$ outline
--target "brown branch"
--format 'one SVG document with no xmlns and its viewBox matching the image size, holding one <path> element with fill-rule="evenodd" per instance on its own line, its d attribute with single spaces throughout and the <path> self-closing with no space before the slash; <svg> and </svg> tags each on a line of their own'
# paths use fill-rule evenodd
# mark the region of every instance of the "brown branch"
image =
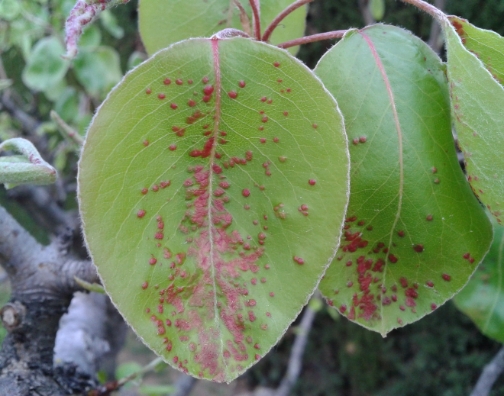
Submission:
<svg viewBox="0 0 504 396">
<path fill-rule="evenodd" d="M 257 0 L 249 0 L 250 5 L 252 9 L 253 17 L 253 28 L 254 26 L 253 32 L 256 39 L 256 40 L 260 41 L 261 39 L 261 32 L 260 11 L 260 2 Z"/>
<path fill-rule="evenodd" d="M 309 3 L 315 0 L 297 0 L 285 9 L 279 14 L 277 15 L 266 29 L 262 37 L 262 41 L 267 42 L 275 29 L 280 23 L 283 19 L 297 9 L 308 3 Z"/>
<path fill-rule="evenodd" d="M 53 362 L 55 342 L 61 316 L 66 312 L 74 292 L 80 289 L 74 280 L 75 276 L 90 282 L 98 281 L 95 269 L 90 261 L 77 260 L 64 251 L 57 242 L 45 247 L 37 243 L 33 237 L 10 216 L 4 208 L 0 207 L 0 263 L 8 274 L 11 282 L 12 294 L 9 302 L 0 312 L 1 318 L 9 332 L 4 341 L 0 353 L 0 390 L 11 396 L 23 396 L 33 394 L 44 396 L 63 395 L 83 390 L 95 383 L 94 373 L 83 373 L 74 366 L 69 368 L 71 375 L 63 369 L 54 369 Z"/>
<path fill-rule="evenodd" d="M 279 44 L 278 47 L 284 49 L 299 45 L 330 39 L 338 39 L 343 37 L 347 30 L 340 30 L 336 31 L 329 32 L 316 34 L 296 39 Z"/>
<path fill-rule="evenodd" d="M 446 20 L 446 15 L 440 10 L 434 6 L 422 0 L 401 0 L 405 3 L 408 3 L 429 14 L 440 22 Z"/>
</svg>

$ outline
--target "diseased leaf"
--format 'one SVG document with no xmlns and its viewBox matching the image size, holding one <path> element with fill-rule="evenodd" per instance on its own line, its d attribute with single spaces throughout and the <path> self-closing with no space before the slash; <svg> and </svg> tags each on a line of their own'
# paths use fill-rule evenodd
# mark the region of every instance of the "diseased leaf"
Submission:
<svg viewBox="0 0 504 396">
<path fill-rule="evenodd" d="M 30 141 L 22 138 L 14 138 L 3 141 L 0 145 L 0 152 L 5 151 L 13 151 L 21 155 L 0 156 L 0 183 L 4 183 L 6 188 L 11 188 L 23 184 L 50 184 L 55 182 L 57 178 L 57 171 L 51 165 L 44 161 L 37 150 Z"/>
<path fill-rule="evenodd" d="M 469 282 L 459 294 L 455 296 L 454 301 L 458 308 L 473 320 L 482 333 L 500 342 L 504 342 L 504 227 L 494 223 L 494 238 L 490 250 L 477 270 Z"/>
<path fill-rule="evenodd" d="M 254 40 L 235 38 L 231 39 L 193 39 L 176 44 L 158 53 L 128 74 L 102 105 L 90 126 L 79 166 L 79 200 L 87 243 L 107 291 L 124 316 L 146 344 L 173 366 L 192 375 L 217 381 L 230 381 L 266 354 L 278 340 L 309 298 L 334 254 L 340 235 L 348 193 L 348 154 L 342 119 L 336 103 L 313 73 L 285 51 Z"/>
<path fill-rule="evenodd" d="M 149 54 L 153 53 L 174 43 L 192 37 L 208 37 L 225 28 L 232 28 L 243 30 L 241 22 L 239 9 L 233 4 L 233 0 L 210 0 L 206 1 L 196 0 L 140 0 L 139 5 L 139 28 L 142 40 Z M 305 25 L 307 7 L 303 6 L 289 15 L 274 32 L 270 40 L 272 44 L 277 44 L 303 36 Z M 263 30 L 281 11 L 294 2 L 293 0 L 261 0 L 261 25 Z M 242 5 L 252 21 L 252 14 L 249 2 L 240 0 Z M 289 49 L 292 54 L 297 53 L 299 46 Z"/>
<path fill-rule="evenodd" d="M 458 163 L 451 133 L 448 95 L 443 66 L 438 58 L 425 43 L 404 30 L 390 26 L 377 25 L 358 31 L 351 31 L 321 59 L 315 71 L 340 104 L 350 142 L 351 168 L 351 195 L 343 239 L 337 254 L 320 285 L 323 294 L 344 316 L 384 335 L 393 329 L 418 320 L 449 299 L 464 286 L 487 250 L 491 240 L 491 226 L 465 179 Z"/>
<path fill-rule="evenodd" d="M 504 157 L 501 152 L 504 145 L 504 136 L 502 132 L 504 123 L 504 88 L 502 84 L 504 73 L 504 39 L 496 33 L 476 28 L 464 20 L 456 17 L 450 17 L 451 25 L 446 23 L 444 27 L 448 58 L 447 67 L 454 122 L 460 147 L 464 154 L 467 175 L 474 192 L 501 224 L 504 218 Z"/>
</svg>

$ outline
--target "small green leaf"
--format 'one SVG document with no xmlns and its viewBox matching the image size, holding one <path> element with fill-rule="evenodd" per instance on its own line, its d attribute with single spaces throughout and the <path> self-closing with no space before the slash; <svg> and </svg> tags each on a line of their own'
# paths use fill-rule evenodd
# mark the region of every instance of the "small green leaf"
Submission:
<svg viewBox="0 0 504 396">
<path fill-rule="evenodd" d="M 13 138 L 7 140 L 0 144 L 0 151 L 12 151 L 20 153 L 22 155 L 15 155 L 0 157 L 0 183 L 4 183 L 6 188 L 11 188 L 21 184 L 50 184 L 55 182 L 57 178 L 57 172 L 51 165 L 44 161 L 32 143 L 25 139 L 19 138 Z"/>
<path fill-rule="evenodd" d="M 102 46 L 91 52 L 82 50 L 74 61 L 74 68 L 76 76 L 79 81 L 86 89 L 88 93 L 95 97 L 104 98 L 113 86 L 119 82 L 122 77 L 120 65 L 120 61 L 118 53 L 111 47 Z"/>
<path fill-rule="evenodd" d="M 458 308 L 473 320 L 482 333 L 500 342 L 504 342 L 504 227 L 494 223 L 494 237 L 492 245 L 489 252 L 465 288 L 455 297 L 454 301 Z"/>
<path fill-rule="evenodd" d="M 139 5 L 139 28 L 142 40 L 150 56 L 157 51 L 181 40 L 193 37 L 208 37 L 225 28 L 233 28 L 242 30 L 238 8 L 234 5 L 232 0 L 211 0 L 203 2 L 199 0 L 140 0 Z M 303 6 L 288 16 L 274 32 L 270 40 L 272 44 L 277 44 L 303 36 L 305 25 L 307 7 Z M 277 15 L 293 2 L 293 0 L 261 0 L 261 25 L 263 30 Z M 241 1 L 251 21 L 252 15 L 249 3 Z M 293 55 L 297 52 L 298 46 L 290 50 Z"/>
<path fill-rule="evenodd" d="M 449 17 L 451 24 L 444 23 L 448 59 L 447 67 L 452 103 L 452 112 L 460 147 L 464 154 L 468 179 L 476 195 L 487 207 L 500 224 L 504 218 L 504 157 L 501 152 L 504 145 L 504 133 L 502 133 L 504 122 L 504 87 L 502 86 L 504 74 L 504 38 L 493 32 L 476 28 L 464 20 L 456 17 Z"/>
<path fill-rule="evenodd" d="M 370 0 L 369 5 L 369 7 L 371 14 L 376 21 L 379 21 L 383 19 L 385 12 L 385 4 L 384 0 Z"/>
<path fill-rule="evenodd" d="M 349 138 L 352 169 L 351 178 L 351 194 L 343 240 L 336 257 L 319 286 L 323 294 L 343 315 L 365 327 L 385 335 L 393 329 L 418 320 L 445 302 L 464 286 L 490 246 L 492 232 L 488 220 L 466 181 L 458 162 L 451 133 L 450 111 L 446 81 L 441 61 L 426 44 L 408 32 L 392 26 L 376 25 L 359 31 L 351 31 L 321 59 L 315 71 L 340 104 Z"/>
<path fill-rule="evenodd" d="M 139 336 L 171 365 L 194 376 L 219 381 L 231 381 L 267 353 L 305 305 L 334 254 L 341 230 L 348 192 L 348 154 L 342 119 L 335 101 L 309 69 L 285 51 L 267 44 L 244 38 L 227 39 L 194 39 L 181 42 L 159 52 L 128 74 L 106 99 L 94 118 L 87 135 L 79 167 L 79 200 L 87 243 L 105 287 L 115 304 Z"/>
<path fill-rule="evenodd" d="M 23 82 L 30 88 L 37 91 L 45 91 L 51 89 L 63 79 L 69 67 L 69 62 L 63 59 L 62 55 L 65 51 L 63 45 L 57 37 L 53 36 L 41 39 L 37 42 L 31 52 L 27 60 L 27 63 L 23 71 L 22 76 Z"/>
<path fill-rule="evenodd" d="M 14 19 L 18 16 L 21 11 L 21 5 L 19 0 L 0 0 L 0 19 L 7 20 L 5 21 L 10 21 Z"/>
</svg>

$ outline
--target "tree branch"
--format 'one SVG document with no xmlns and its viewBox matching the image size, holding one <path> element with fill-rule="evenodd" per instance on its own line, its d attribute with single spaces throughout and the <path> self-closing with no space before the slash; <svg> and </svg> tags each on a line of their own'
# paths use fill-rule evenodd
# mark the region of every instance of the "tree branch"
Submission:
<svg viewBox="0 0 504 396">
<path fill-rule="evenodd" d="M 59 396 L 83 390 L 96 384 L 95 373 L 82 372 L 77 365 L 73 364 L 65 370 L 55 370 L 53 363 L 55 342 L 61 316 L 66 312 L 74 292 L 80 289 L 74 279 L 75 276 L 90 282 L 98 281 L 95 269 L 90 261 L 78 260 L 71 256 L 56 242 L 46 247 L 42 246 L 0 206 L 0 263 L 9 275 L 12 291 L 11 300 L 0 310 L 0 316 L 9 333 L 4 340 L 0 354 L 0 390 L 11 396 L 23 396 L 35 394 L 43 396 Z"/>
<path fill-rule="evenodd" d="M 308 304 L 305 309 L 301 322 L 297 329 L 298 332 L 294 343 L 291 352 L 288 365 L 287 372 L 276 392 L 275 396 L 287 396 L 297 380 L 302 366 L 302 359 L 308 338 L 314 319 L 316 315 L 316 311 Z"/>
<path fill-rule="evenodd" d="M 492 387 L 497 379 L 501 374 L 504 370 L 504 348 L 501 348 L 497 354 L 490 363 L 485 366 L 477 382 L 477 383 L 470 396 L 487 396 L 490 392 Z"/>
</svg>

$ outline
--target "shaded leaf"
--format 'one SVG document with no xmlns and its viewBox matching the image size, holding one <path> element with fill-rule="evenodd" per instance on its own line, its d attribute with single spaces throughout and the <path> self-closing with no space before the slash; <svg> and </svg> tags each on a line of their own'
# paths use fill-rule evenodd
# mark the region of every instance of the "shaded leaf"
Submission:
<svg viewBox="0 0 504 396">
<path fill-rule="evenodd" d="M 463 312 L 470 317 L 483 334 L 500 342 L 504 342 L 504 227 L 494 223 L 494 238 L 490 250 L 468 284 L 454 299 L 456 306 Z"/>
<path fill-rule="evenodd" d="M 230 381 L 263 356 L 278 340 L 306 303 L 335 252 L 348 194 L 348 156 L 342 120 L 335 102 L 312 72 L 285 51 L 247 38 L 228 39 L 193 39 L 176 44 L 158 53 L 128 74 L 101 106 L 89 129 L 79 167 L 79 199 L 87 243 L 106 290 L 126 319 L 147 344 L 173 366 L 192 375 L 217 381 Z"/>
<path fill-rule="evenodd" d="M 45 91 L 51 89 L 63 79 L 70 64 L 61 57 L 64 52 L 63 46 L 57 37 L 52 36 L 41 39 L 37 42 L 29 55 L 27 62 L 22 74 L 23 82 L 31 89 L 39 91 Z"/>
<path fill-rule="evenodd" d="M 375 20 L 379 21 L 383 19 L 385 12 L 385 4 L 384 0 L 370 0 L 369 5 L 369 7 L 371 14 Z"/>
<path fill-rule="evenodd" d="M 491 240 L 491 227 L 482 209 L 472 193 L 458 164 L 451 133 L 448 93 L 442 63 L 424 42 L 407 32 L 392 26 L 377 25 L 358 31 L 351 31 L 321 59 L 315 71 L 340 104 L 349 138 L 352 169 L 351 176 L 351 194 L 343 240 L 336 256 L 320 285 L 323 294 L 343 315 L 367 328 L 386 334 L 391 330 L 420 319 L 450 298 L 464 286 L 487 250 Z"/>
<path fill-rule="evenodd" d="M 239 9 L 234 5 L 232 0 L 211 0 L 203 2 L 199 0 L 160 0 L 156 1 L 143 0 L 139 1 L 139 28 L 142 39 L 148 53 L 152 54 L 161 49 L 167 47 L 172 43 L 192 37 L 208 37 L 225 28 L 232 28 L 243 30 L 241 22 Z M 274 45 L 303 36 L 305 25 L 307 7 L 304 6 L 289 15 L 274 32 L 270 40 Z M 294 2 L 293 0 L 261 0 L 261 25 L 263 30 L 281 11 Z M 240 1 L 252 21 L 251 9 L 248 1 Z M 289 50 L 294 54 L 298 51 L 298 46 Z"/>
<path fill-rule="evenodd" d="M 0 152 L 5 151 L 12 151 L 22 154 L 0 157 L 0 183 L 4 183 L 6 188 L 11 188 L 21 184 L 50 184 L 55 182 L 57 177 L 57 172 L 51 165 L 44 161 L 32 143 L 25 139 L 19 138 L 13 138 L 7 140 L 0 144 Z"/>
<path fill-rule="evenodd" d="M 119 82 L 122 77 L 120 65 L 120 61 L 118 53 L 111 47 L 102 46 L 91 52 L 83 51 L 75 58 L 74 64 L 74 68 L 76 76 L 79 81 L 91 95 L 103 98 L 113 86 Z"/>
<path fill-rule="evenodd" d="M 504 145 L 504 135 L 502 131 L 504 123 L 504 89 L 502 85 L 502 79 L 504 75 L 504 39 L 496 33 L 476 28 L 464 20 L 456 17 L 450 17 L 451 25 L 447 23 L 444 26 L 448 58 L 447 67 L 454 122 L 460 147 L 464 154 L 467 175 L 474 192 L 501 224 L 504 217 L 504 157 L 501 152 Z"/>
</svg>

